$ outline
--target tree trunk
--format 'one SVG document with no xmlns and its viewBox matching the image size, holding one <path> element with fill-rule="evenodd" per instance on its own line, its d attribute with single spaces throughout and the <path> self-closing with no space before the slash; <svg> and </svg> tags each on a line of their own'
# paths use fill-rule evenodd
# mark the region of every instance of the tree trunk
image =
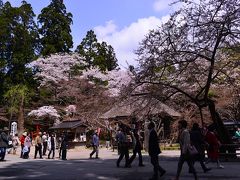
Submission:
<svg viewBox="0 0 240 180">
<path fill-rule="evenodd" d="M 18 133 L 21 134 L 23 133 L 24 129 L 24 95 L 21 99 L 20 106 L 19 105 L 18 120 Z"/>
<path fill-rule="evenodd" d="M 211 116 L 212 119 L 215 125 L 216 129 L 219 139 L 222 144 L 233 144 L 232 138 L 230 136 L 226 128 L 225 127 L 221 118 L 217 111 L 216 111 L 214 102 L 211 100 L 209 100 L 209 105 L 208 105 Z M 231 146 L 227 146 L 227 147 L 222 146 L 221 148 L 220 146 L 220 152 L 223 153 L 227 153 L 225 152 L 232 153 L 227 157 L 231 157 L 236 158 L 236 152 L 235 147 Z M 224 157 L 226 157 L 225 155 Z"/>
</svg>

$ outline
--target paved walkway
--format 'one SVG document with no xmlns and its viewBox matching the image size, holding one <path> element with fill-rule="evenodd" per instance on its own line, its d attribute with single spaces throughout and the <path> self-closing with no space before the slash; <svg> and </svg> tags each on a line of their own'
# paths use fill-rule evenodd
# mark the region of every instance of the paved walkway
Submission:
<svg viewBox="0 0 240 180">
<path fill-rule="evenodd" d="M 100 149 L 100 159 L 89 159 L 90 150 L 84 148 L 68 151 L 67 157 L 68 161 L 62 161 L 57 158 L 53 159 L 46 159 L 46 155 L 43 159 L 33 159 L 33 154 L 34 148 L 31 149 L 30 159 L 22 159 L 17 155 L 8 154 L 6 157 L 6 161 L 0 163 L 0 180 L 17 179 L 62 180 L 133 180 L 148 180 L 151 176 L 153 171 L 147 154 L 144 154 L 144 161 L 145 167 L 138 167 L 138 158 L 134 161 L 131 168 L 116 167 L 116 160 L 118 157 L 117 153 L 104 148 Z M 205 180 L 209 179 L 216 180 L 214 179 L 225 180 L 230 179 L 235 180 L 240 179 L 240 173 L 239 162 L 224 162 L 225 169 L 217 169 L 215 164 L 210 163 L 208 166 L 214 169 L 207 173 L 203 173 L 198 162 L 195 166 L 198 172 L 199 179 Z M 172 179 L 175 175 L 177 167 L 177 162 L 179 154 L 179 151 L 164 151 L 160 156 L 159 161 L 163 168 L 167 170 L 167 173 L 160 179 L 167 180 Z M 184 164 L 180 179 L 185 180 L 193 179 L 192 175 L 188 173 L 187 165 Z M 124 159 L 123 158 L 122 167 L 124 163 Z"/>
</svg>

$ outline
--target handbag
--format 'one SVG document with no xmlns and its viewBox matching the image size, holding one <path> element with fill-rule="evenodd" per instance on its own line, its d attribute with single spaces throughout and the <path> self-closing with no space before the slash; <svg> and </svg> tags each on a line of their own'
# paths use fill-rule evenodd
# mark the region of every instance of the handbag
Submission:
<svg viewBox="0 0 240 180">
<path fill-rule="evenodd" d="M 187 150 L 189 154 L 189 155 L 194 156 L 198 154 L 199 154 L 199 153 L 195 146 L 193 145 L 189 145 L 187 149 Z"/>
</svg>

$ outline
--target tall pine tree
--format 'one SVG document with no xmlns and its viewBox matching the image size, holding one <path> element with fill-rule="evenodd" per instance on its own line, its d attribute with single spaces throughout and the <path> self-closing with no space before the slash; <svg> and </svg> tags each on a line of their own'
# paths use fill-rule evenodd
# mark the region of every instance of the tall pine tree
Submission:
<svg viewBox="0 0 240 180">
<path fill-rule="evenodd" d="M 107 43 L 105 42 L 99 43 L 95 34 L 93 30 L 89 30 L 91 31 L 88 31 L 86 36 L 82 41 L 75 51 L 79 53 L 81 56 L 85 57 L 85 60 L 87 64 L 87 68 L 94 67 L 98 66 L 101 71 L 106 71 L 106 70 L 110 71 L 117 68 L 118 67 L 117 60 L 114 50 L 111 45 L 107 45 Z"/>
<path fill-rule="evenodd" d="M 66 52 L 68 53 L 73 46 L 73 44 L 70 25 L 72 24 L 72 14 L 67 12 L 64 4 L 62 0 L 52 0 L 49 6 L 46 7 L 42 9 L 41 13 L 38 17 L 38 21 L 41 26 L 39 30 L 39 32 L 42 38 L 41 39 L 41 47 L 42 45 L 41 54 L 44 56 L 51 55 L 49 54 L 62 52 L 62 53 Z"/>
<path fill-rule="evenodd" d="M 34 82 L 31 69 L 27 68 L 27 64 L 35 58 L 38 45 L 38 30 L 34 20 L 35 15 L 30 4 L 29 5 L 26 1 L 22 1 L 22 5 L 19 7 L 12 7 L 9 2 L 5 3 L 1 8 L 0 19 L 0 62 L 1 84 L 1 90 L 3 94 L 8 94 L 16 85 L 28 89 L 34 85 L 33 82 Z M 23 129 L 24 119 L 23 120 L 24 108 L 24 97 L 16 108 L 18 111 L 17 113 L 20 133 Z M 20 92 L 22 88 L 18 90 L 20 94 Z"/>
</svg>

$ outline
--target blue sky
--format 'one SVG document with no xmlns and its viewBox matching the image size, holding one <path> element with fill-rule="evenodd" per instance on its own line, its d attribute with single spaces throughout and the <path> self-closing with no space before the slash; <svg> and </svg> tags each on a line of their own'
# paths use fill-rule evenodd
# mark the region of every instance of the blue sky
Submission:
<svg viewBox="0 0 240 180">
<path fill-rule="evenodd" d="M 87 31 L 93 29 L 95 32 L 99 41 L 105 41 L 115 49 L 116 55 L 119 61 L 119 65 L 123 68 L 131 64 L 136 65 L 134 50 L 136 50 L 139 44 L 149 30 L 156 28 L 168 19 L 169 15 L 176 7 L 170 7 L 169 5 L 173 0 L 64 0 L 64 4 L 66 5 L 67 11 L 73 14 L 72 34 L 74 43 L 74 49 L 86 35 Z M 27 0 L 32 6 L 36 15 L 40 14 L 41 9 L 49 5 L 50 0 Z M 21 0 L 8 0 L 14 6 L 18 6 L 21 4 Z M 2 1 L 6 3 L 6 0 Z"/>
</svg>

